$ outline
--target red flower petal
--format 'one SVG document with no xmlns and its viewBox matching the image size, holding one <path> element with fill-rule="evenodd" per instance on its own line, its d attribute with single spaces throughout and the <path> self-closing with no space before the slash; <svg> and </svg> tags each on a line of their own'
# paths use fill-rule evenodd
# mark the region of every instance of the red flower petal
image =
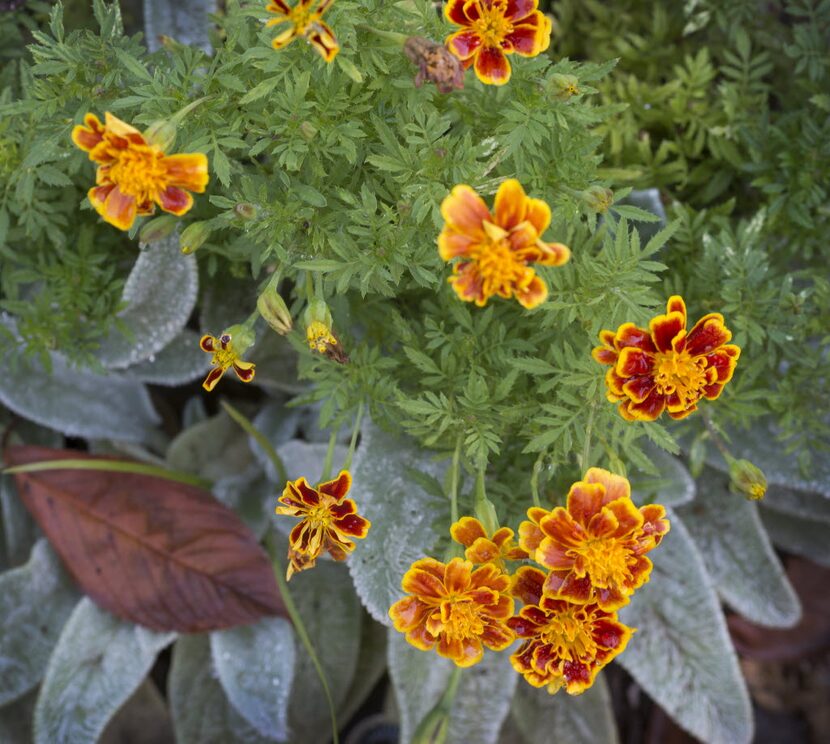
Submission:
<svg viewBox="0 0 830 744">
<path fill-rule="evenodd" d="M 240 360 L 235 360 L 232 365 L 238 379 L 244 383 L 249 383 L 254 379 L 255 373 L 255 364 L 248 362 L 244 362 Z"/>
<path fill-rule="evenodd" d="M 285 488 L 291 487 L 301 501 L 309 506 L 317 506 L 320 502 L 320 494 L 308 484 L 305 478 L 302 477 L 293 482 L 289 482 Z"/>
<path fill-rule="evenodd" d="M 214 367 L 208 374 L 203 383 L 203 388 L 207 391 L 212 391 L 225 372 L 227 368 L 219 367 Z"/>
<path fill-rule="evenodd" d="M 655 389 L 648 396 L 645 400 L 640 403 L 629 401 L 625 406 L 627 413 L 631 416 L 633 420 L 650 421 L 656 420 L 662 413 L 666 406 L 666 398 Z"/>
<path fill-rule="evenodd" d="M 515 639 L 514 634 L 510 631 L 508 627 L 500 624 L 493 623 L 486 626 L 481 636 L 481 640 L 486 647 L 494 651 L 499 651 L 504 649 L 511 645 Z"/>
<path fill-rule="evenodd" d="M 636 403 L 642 403 L 651 393 L 655 387 L 654 379 L 649 376 L 646 375 L 633 378 L 624 383 L 622 387 L 623 393 Z"/>
<path fill-rule="evenodd" d="M 209 335 L 203 335 L 200 340 L 200 347 L 203 351 L 208 352 L 212 352 L 216 349 L 214 344 L 216 340 L 215 338 Z"/>
<path fill-rule="evenodd" d="M 389 609 L 388 613 L 395 629 L 401 632 L 406 632 L 411 630 L 420 624 L 423 620 L 428 607 L 415 597 L 405 597 L 392 605 Z"/>
<path fill-rule="evenodd" d="M 167 176 L 167 181 L 170 185 L 175 186 L 198 193 L 204 192 L 209 180 L 207 157 L 201 153 L 180 154 L 163 157 L 162 163 L 166 170 Z"/>
<path fill-rule="evenodd" d="M 473 56 L 480 49 L 482 41 L 481 37 L 475 32 L 470 30 L 463 30 L 453 34 L 447 38 L 446 43 L 449 50 L 459 59 L 463 61 L 471 60 Z"/>
<path fill-rule="evenodd" d="M 451 526 L 450 531 L 453 540 L 466 547 L 470 547 L 478 538 L 486 538 L 486 533 L 483 526 L 480 521 L 472 517 L 465 516 Z"/>
<path fill-rule="evenodd" d="M 522 56 L 533 57 L 545 50 L 550 45 L 550 28 L 543 13 L 537 12 L 521 23 L 514 26 L 514 30 L 505 36 L 505 40 L 510 43 L 512 50 Z"/>
<path fill-rule="evenodd" d="M 700 319 L 694 326 L 688 334 L 686 342 L 686 351 L 694 356 L 708 354 L 731 340 L 732 334 L 725 326 L 723 316 L 717 313 L 711 313 Z"/>
<path fill-rule="evenodd" d="M 494 207 L 495 224 L 508 231 L 512 230 L 526 219 L 528 199 L 523 188 L 517 179 L 507 179 L 501 183 L 495 196 Z"/>
<path fill-rule="evenodd" d="M 193 204 L 193 198 L 188 192 L 181 188 L 174 186 L 169 186 L 157 196 L 157 202 L 165 212 L 180 216 L 189 211 Z"/>
<path fill-rule="evenodd" d="M 93 201 L 93 205 L 106 222 L 122 230 L 129 230 L 132 226 L 137 215 L 137 209 L 135 197 L 123 194 L 116 185 L 108 194 L 101 210 Z M 96 188 L 91 191 L 97 191 Z"/>
<path fill-rule="evenodd" d="M 538 9 L 538 0 L 508 0 L 504 13 L 504 17 L 514 22 L 522 20 Z"/>
<path fill-rule="evenodd" d="M 636 347 L 649 352 L 654 352 L 657 350 L 651 338 L 649 332 L 636 326 L 632 323 L 624 323 L 618 329 L 615 335 L 615 347 L 619 349 L 627 347 Z"/>
<path fill-rule="evenodd" d="M 417 562 L 407 571 L 402 580 L 402 587 L 405 592 L 424 598 L 428 598 L 436 600 L 445 598 L 447 594 L 443 582 L 430 573 L 420 568 L 417 568 Z"/>
<path fill-rule="evenodd" d="M 603 484 L 580 481 L 572 484 L 567 497 L 567 512 L 575 521 L 582 525 L 587 526 L 593 517 L 601 511 L 604 502 L 605 490 Z M 547 525 L 543 525 L 544 531 L 549 534 Z"/>
<path fill-rule="evenodd" d="M 526 605 L 534 605 L 538 603 L 543 593 L 543 588 L 546 577 L 542 571 L 532 566 L 521 566 L 514 576 L 514 581 L 511 591 L 514 596 L 520 599 Z"/>
<path fill-rule="evenodd" d="M 441 213 L 446 223 L 459 232 L 465 233 L 473 237 L 484 239 L 483 222 L 491 219 L 490 213 L 485 203 L 472 188 L 466 185 L 456 185 L 441 204 Z"/>
<path fill-rule="evenodd" d="M 544 281 L 537 275 L 533 271 L 533 277 L 530 283 L 526 287 L 515 289 L 515 295 L 520 304 L 527 309 L 533 309 L 545 301 L 548 295 L 548 288 Z"/>
<path fill-rule="evenodd" d="M 583 479 L 586 483 L 601 484 L 605 490 L 605 494 L 603 498 L 603 505 L 607 504 L 619 498 L 630 498 L 631 492 L 629 481 L 624 477 L 612 473 L 601 468 L 593 467 L 587 470 Z"/>
<path fill-rule="evenodd" d="M 636 347 L 628 347 L 621 349 L 615 368 L 616 373 L 621 377 L 625 378 L 648 374 L 653 370 L 654 362 L 653 355 Z"/>
<path fill-rule="evenodd" d="M 313 23 L 311 31 L 307 33 L 306 37 L 311 45 L 316 49 L 326 62 L 331 62 L 339 51 L 339 44 L 331 28 L 324 22 L 318 19 Z"/>
<path fill-rule="evenodd" d="M 462 257 L 468 254 L 472 246 L 477 243 L 477 239 L 466 234 L 458 232 L 447 226 L 445 226 L 439 235 L 438 240 L 439 255 L 445 262 L 457 257 Z"/>
<path fill-rule="evenodd" d="M 356 514 L 349 514 L 342 518 L 333 520 L 333 526 L 340 532 L 358 538 L 364 538 L 372 524 L 366 519 Z"/>
<path fill-rule="evenodd" d="M 444 7 L 444 14 L 446 19 L 451 23 L 463 26 L 469 25 L 469 21 L 467 16 L 464 11 L 465 4 L 468 4 L 468 0 L 448 0 Z"/>
<path fill-rule="evenodd" d="M 317 490 L 332 497 L 338 502 L 342 500 L 349 491 L 352 483 L 352 479 L 350 474 L 347 470 L 342 470 L 335 479 L 318 485 Z"/>
<path fill-rule="evenodd" d="M 586 576 L 582 578 L 578 577 L 572 572 L 567 575 L 562 583 L 558 587 L 558 591 L 555 592 L 557 596 L 578 604 L 585 604 L 591 599 L 594 589 L 590 577 Z M 545 586 L 545 591 L 551 591 L 551 587 L 554 582 L 551 582 L 549 576 Z"/>
<path fill-rule="evenodd" d="M 511 76 L 511 66 L 505 55 L 501 49 L 492 47 L 482 47 L 476 56 L 474 66 L 476 75 L 483 84 L 501 85 L 507 84 Z"/>
<path fill-rule="evenodd" d="M 472 666 L 480 661 L 483 655 L 483 648 L 481 642 L 478 638 L 450 639 L 442 635 L 439 639 L 435 650 L 441 655 L 454 661 L 459 667 L 466 667 Z"/>
<path fill-rule="evenodd" d="M 672 350 L 672 341 L 680 332 L 685 330 L 685 316 L 678 312 L 672 312 L 665 315 L 659 315 L 652 319 L 649 324 L 653 341 L 658 351 L 667 352 Z"/>
</svg>

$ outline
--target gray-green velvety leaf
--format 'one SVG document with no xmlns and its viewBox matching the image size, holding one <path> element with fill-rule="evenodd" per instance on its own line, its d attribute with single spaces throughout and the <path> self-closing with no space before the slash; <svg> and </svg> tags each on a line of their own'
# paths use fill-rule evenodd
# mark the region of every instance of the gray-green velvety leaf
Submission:
<svg viewBox="0 0 830 744">
<path fill-rule="evenodd" d="M 295 480 L 303 476 L 314 485 L 319 482 L 328 446 L 326 444 L 310 443 L 297 439 L 293 439 L 277 447 L 277 452 L 283 461 L 289 480 Z M 337 477 L 348 450 L 344 445 L 335 445 L 332 463 L 332 471 L 331 478 Z"/>
<path fill-rule="evenodd" d="M 34 690 L 11 703 L 0 708 L 0 742 L 7 744 L 28 744 L 33 740 L 32 719 L 38 691 Z"/>
<path fill-rule="evenodd" d="M 637 504 L 650 503 L 656 503 L 668 506 L 674 506 L 690 502 L 695 496 L 695 482 L 682 462 L 676 457 L 648 442 L 643 448 L 649 459 L 658 469 L 659 474 L 655 476 L 644 474 L 633 474 L 631 478 L 632 498 Z"/>
<path fill-rule="evenodd" d="M 503 723 L 508 713 L 518 678 L 510 663 L 508 652 L 496 653 L 485 650 L 484 660 L 474 666 L 461 671 L 461 679 L 450 717 L 448 742 L 474 742 L 478 744 L 496 744 Z M 401 718 L 401 742 L 409 742 L 419 723 L 436 704 L 446 688 L 454 664 L 432 652 L 421 651 L 408 643 L 403 635 L 390 627 L 387 646 L 389 671 Z"/>
<path fill-rule="evenodd" d="M 206 375 L 210 367 L 210 355 L 205 353 L 199 346 L 200 335 L 186 328 L 158 353 L 129 368 L 129 374 L 144 383 L 165 386 L 177 386 L 191 382 Z"/>
<path fill-rule="evenodd" d="M 819 493 L 793 489 L 778 485 L 770 485 L 763 500 L 763 505 L 780 512 L 784 512 L 804 519 L 816 519 L 826 522 L 830 521 L 830 499 Z"/>
<path fill-rule="evenodd" d="M 275 517 L 274 510 L 278 493 L 273 483 L 267 479 L 257 464 L 253 464 L 242 473 L 233 473 L 222 477 L 214 482 L 211 491 L 216 498 L 235 512 L 260 540 Z"/>
<path fill-rule="evenodd" d="M 299 421 L 299 411 L 287 408 L 281 399 L 271 399 L 267 404 L 263 406 L 252 421 L 256 429 L 266 437 L 273 447 L 278 447 L 293 438 L 296 434 Z M 249 437 L 249 447 L 270 480 L 276 482 L 278 478 L 274 467 L 262 448 L 256 442 L 253 437 Z"/>
<path fill-rule="evenodd" d="M 262 736 L 233 708 L 217 678 L 212 665 L 210 644 L 207 635 L 182 636 L 174 646 L 170 674 L 168 680 L 168 691 L 177 744 L 268 744 L 275 740 Z"/>
<path fill-rule="evenodd" d="M 97 607 L 89 598 L 82 598 L 66 623 L 48 665 L 35 710 L 35 744 L 85 744 L 96 741 L 112 717 L 138 687 L 149 672 L 159 652 L 176 637 L 173 633 L 157 633 L 121 620 Z"/>
<path fill-rule="evenodd" d="M 298 380 L 298 353 L 285 338 L 266 328 L 261 335 L 256 345 L 246 357 L 256 364 L 256 376 L 253 383 L 270 391 L 282 392 L 294 395 L 308 390 L 310 383 Z"/>
<path fill-rule="evenodd" d="M 2 524 L 2 546 L 4 550 L 4 554 L 0 560 L 0 565 L 11 568 L 21 565 L 26 562 L 40 533 L 36 523 L 19 498 L 17 492 L 13 476 L 0 476 L 0 524 Z"/>
<path fill-rule="evenodd" d="M 234 707 L 260 735 L 282 741 L 288 740 L 287 710 L 295 669 L 295 645 L 293 631 L 289 622 L 282 618 L 266 618 L 253 624 L 211 633 L 210 641 L 213 664 L 223 689 Z"/>
<path fill-rule="evenodd" d="M 8 357 L 0 356 L 0 401 L 13 411 L 24 417 L 69 436 L 92 438 L 106 438 L 129 441 L 145 441 L 160 420 L 143 385 L 136 381 L 113 373 L 102 375 L 71 368 L 61 355 L 52 354 L 52 374 L 47 373 L 37 361 L 21 362 L 12 368 Z"/>
<path fill-rule="evenodd" d="M 23 566 L 0 574 L 0 707 L 34 689 L 42 678 L 48 662 L 66 620 L 81 596 L 62 566 L 59 559 L 44 538 L 35 544 L 28 562 Z"/>
<path fill-rule="evenodd" d="M 805 557 L 821 565 L 830 567 L 830 522 L 814 518 L 804 518 L 770 508 L 763 504 L 760 508 L 760 515 L 763 523 L 773 543 L 788 552 Z"/>
<path fill-rule="evenodd" d="M 795 490 L 821 494 L 826 500 L 830 500 L 830 458 L 818 451 L 812 451 L 812 461 L 808 478 L 801 472 L 796 454 L 787 452 L 786 445 L 778 440 L 779 430 L 771 418 L 753 421 L 752 427 L 747 429 L 726 430 L 730 438 L 729 449 L 734 457 L 748 459 L 763 470 L 769 484 Z M 728 467 L 720 454 L 713 445 L 707 448 L 707 463 L 720 470 L 727 471 Z"/>
<path fill-rule="evenodd" d="M 244 321 L 255 310 L 259 284 L 249 277 L 241 279 L 223 274 L 206 281 L 199 306 L 199 320 L 201 331 L 217 337 L 226 327 Z"/>
<path fill-rule="evenodd" d="M 195 256 L 182 254 L 179 248 L 177 235 L 143 247 L 126 282 L 122 298 L 126 308 L 118 316 L 121 322 L 129 331 L 128 336 L 115 328 L 102 343 L 96 356 L 104 366 L 113 369 L 123 369 L 158 354 L 183 330 L 194 307 L 198 292 L 198 272 Z"/>
<path fill-rule="evenodd" d="M 368 614 L 363 613 L 358 657 L 351 687 L 338 712 L 339 719 L 345 722 L 350 720 L 365 701 L 384 673 L 386 668 L 387 628 L 371 619 Z"/>
<path fill-rule="evenodd" d="M 379 622 L 389 625 L 388 608 L 402 596 L 400 587 L 402 577 L 414 561 L 431 554 L 434 546 L 442 535 L 435 526 L 438 522 L 449 528 L 449 504 L 427 494 L 407 473 L 410 468 L 441 480 L 444 467 L 431 461 L 431 453 L 418 447 L 413 440 L 383 431 L 368 421 L 362 430 L 362 440 L 354 459 L 352 472 L 353 482 L 351 497 L 355 500 L 360 514 L 373 522 L 367 537 L 359 542 L 348 563 L 357 592 L 368 611 Z"/>
<path fill-rule="evenodd" d="M 318 657 L 323 667 L 336 709 L 346 697 L 355 674 L 361 637 L 362 608 L 352 586 L 348 571 L 344 565 L 320 561 L 314 569 L 295 576 L 291 583 L 292 594 Z M 331 731 L 331 724 L 321 684 L 312 664 L 308 661 L 305 649 L 300 647 L 301 660 L 297 667 L 289 705 L 289 720 L 290 740 L 298 744 L 327 741 Z M 341 727 L 347 723 L 345 719 L 337 721 Z"/>
<path fill-rule="evenodd" d="M 648 555 L 655 562 L 651 578 L 619 613 L 621 621 L 638 629 L 625 651 L 618 659 L 646 692 L 682 727 L 707 744 L 749 744 L 753 734 L 753 718 L 749 697 L 726 626 L 724 617 L 704 561 L 680 518 L 670 510 L 671 530 L 657 549 Z"/>
<path fill-rule="evenodd" d="M 590 689 L 577 696 L 567 695 L 563 690 L 551 696 L 545 688 L 535 688 L 523 680 L 519 680 L 512 704 L 511 715 L 526 744 L 539 744 L 546 741 L 573 744 L 618 744 L 617 730 L 610 695 L 601 672 Z"/>
<path fill-rule="evenodd" d="M 678 509 L 677 513 L 682 517 L 701 554 L 706 557 L 706 567 L 721 596 L 731 607 L 756 624 L 769 627 L 793 627 L 801 617 L 800 601 L 788 580 L 760 520 L 757 505 L 730 491 L 728 476 L 706 466 L 698 481 L 698 495 L 694 502 Z"/>
<path fill-rule="evenodd" d="M 159 36 L 164 35 L 169 36 L 183 44 L 198 46 L 208 53 L 211 49 L 208 32 L 210 22 L 208 14 L 217 12 L 216 0 L 178 0 L 174 3 L 167 0 L 144 0 L 144 18 L 146 42 L 150 51 L 155 51 L 160 47 Z"/>
<path fill-rule="evenodd" d="M 230 417 L 226 412 L 222 411 L 219 414 L 196 424 L 180 433 L 172 442 L 166 454 L 167 461 L 171 469 L 194 473 L 212 481 L 218 480 L 228 475 L 243 473 L 253 462 L 253 457 L 249 449 L 245 433 Z"/>
<path fill-rule="evenodd" d="M 641 244 L 644 245 L 666 225 L 667 221 L 666 213 L 657 188 L 648 188 L 650 189 L 635 190 L 618 203 L 633 206 L 655 215 L 659 220 L 655 222 L 648 222 L 636 220 L 632 220 L 632 224 L 640 235 Z"/>
</svg>

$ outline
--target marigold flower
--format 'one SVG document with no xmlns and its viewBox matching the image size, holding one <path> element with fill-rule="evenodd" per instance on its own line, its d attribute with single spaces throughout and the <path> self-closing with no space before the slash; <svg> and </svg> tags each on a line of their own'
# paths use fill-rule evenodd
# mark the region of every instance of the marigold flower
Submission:
<svg viewBox="0 0 830 744">
<path fill-rule="evenodd" d="M 575 604 L 544 593 L 545 574 L 536 568 L 525 566 L 519 569 L 515 578 L 514 594 L 523 600 L 524 605 L 517 616 L 508 620 L 508 625 L 524 643 L 511 657 L 512 666 L 534 687 L 546 687 L 552 695 L 564 686 L 568 694 L 580 694 L 592 685 L 598 671 L 624 650 L 634 630 L 618 621 L 616 613 L 604 611 L 596 603 Z"/>
<path fill-rule="evenodd" d="M 340 48 L 332 30 L 321 18 L 335 0 L 298 0 L 293 7 L 283 0 L 271 0 L 265 10 L 279 16 L 266 22 L 267 27 L 288 23 L 289 27 L 272 40 L 273 49 L 281 49 L 299 37 L 304 37 L 320 54 L 327 63 L 333 61 Z"/>
<path fill-rule="evenodd" d="M 76 125 L 71 133 L 72 140 L 80 149 L 88 153 L 90 160 L 98 164 L 95 186 L 88 191 L 88 200 L 105 221 L 122 230 L 130 230 L 137 216 L 154 214 L 156 203 L 163 210 L 177 216 L 185 214 L 193 206 L 193 198 L 189 192 L 203 193 L 209 180 L 207 157 L 201 153 L 166 155 L 161 147 L 149 140 L 136 129 L 106 112 L 104 125 L 94 114 L 88 113 L 84 119 L 84 125 Z"/>
<path fill-rule="evenodd" d="M 357 514 L 356 502 L 346 497 L 352 482 L 350 473 L 343 469 L 336 479 L 319 484 L 316 488 L 311 487 L 304 478 L 288 482 L 279 500 L 282 505 L 275 508 L 276 514 L 299 517 L 303 520 L 293 528 L 289 536 L 289 563 L 286 578 L 290 580 L 294 573 L 313 567 L 320 554 L 325 550 L 337 561 L 343 561 L 356 545 L 350 538 L 361 539 L 365 537 L 371 525 L 370 521 Z"/>
<path fill-rule="evenodd" d="M 687 334 L 686 308 L 683 299 L 676 295 L 669 298 L 666 313 L 651 319 L 648 331 L 628 322 L 620 325 L 617 331 L 603 330 L 599 336 L 603 344 L 592 351 L 595 361 L 612 366 L 606 374 L 607 397 L 610 402 L 620 402 L 618 409 L 621 416 L 627 420 L 655 421 L 666 409 L 672 418 L 681 419 L 695 411 L 700 398 L 715 400 L 732 377 L 740 354 L 740 347 L 728 343 L 732 337 L 720 313 L 710 313 L 702 317 Z"/>
<path fill-rule="evenodd" d="M 438 238 L 439 255 L 446 261 L 460 259 L 453 267 L 453 276 L 448 280 L 460 298 L 484 306 L 490 297 L 497 295 L 504 298 L 515 296 L 524 307 L 532 309 L 545 300 L 548 293 L 546 284 L 529 264 L 538 263 L 547 266 L 559 266 L 568 261 L 571 251 L 562 243 L 546 243 L 540 238 L 551 222 L 551 210 L 544 201 L 528 197 L 517 179 L 508 179 L 501 184 L 496 194 L 492 216 L 484 202 L 470 186 L 458 184 L 442 202 L 441 211 L 446 223 Z"/>
<path fill-rule="evenodd" d="M 538 0 L 448 0 L 444 8 L 445 17 L 451 23 L 464 28 L 446 38 L 447 48 L 461 60 L 465 70 L 474 65 L 477 78 L 484 84 L 503 85 L 509 81 L 511 74 L 511 65 L 506 55 L 515 53 L 527 57 L 534 57 L 549 48 L 552 23 L 549 18 L 538 10 Z"/>
<path fill-rule="evenodd" d="M 558 507 L 549 512 L 537 507 L 528 511 L 531 522 L 523 522 L 520 528 L 520 545 L 537 562 L 551 570 L 545 582 L 545 590 L 557 598 L 580 604 L 596 603 L 603 611 L 613 611 L 628 603 L 632 593 L 649 579 L 653 563 L 644 555 L 658 545 L 670 528 L 663 505 L 650 504 L 638 509 L 631 499 L 629 481 L 600 468 L 590 468 L 582 481 L 573 484 L 568 495 L 566 508 Z"/>
<path fill-rule="evenodd" d="M 505 622 L 513 615 L 514 602 L 508 593 L 511 578 L 491 564 L 486 564 L 474 570 L 472 562 L 456 558 L 445 564 L 432 558 L 425 558 L 414 562 L 402 579 L 402 589 L 411 595 L 393 604 L 389 611 L 395 629 L 406 634 L 406 640 L 415 647 L 427 651 L 435 649 L 439 655 L 451 659 L 460 667 L 472 666 L 481 660 L 484 646 L 496 651 L 505 649 L 514 641 L 514 635 Z"/>
<path fill-rule="evenodd" d="M 419 69 L 414 82 L 416 87 L 420 87 L 424 81 L 434 82 L 439 92 L 443 94 L 449 93 L 454 89 L 464 89 L 464 70 L 460 61 L 443 45 L 424 38 L 414 36 L 407 39 L 404 45 L 404 51 L 407 56 Z"/>
<path fill-rule="evenodd" d="M 231 327 L 218 336 L 204 335 L 200 341 L 200 348 L 204 351 L 213 354 L 211 361 L 213 368 L 203 382 L 204 389 L 211 392 L 225 372 L 232 367 L 240 381 L 247 383 L 253 381 L 255 374 L 255 365 L 239 358 L 251 344 L 250 340 L 245 338 L 246 332 L 239 326 L 241 338 L 234 342 L 237 327 Z"/>
<path fill-rule="evenodd" d="M 505 527 L 498 528 L 492 536 L 488 535 L 482 523 L 474 517 L 464 516 L 450 527 L 450 533 L 453 539 L 466 548 L 465 555 L 466 559 L 476 564 L 482 564 L 491 563 L 501 570 L 505 569 L 505 560 L 522 560 L 528 557 L 527 552 L 519 547 L 514 542 L 514 533 L 512 529 Z"/>
</svg>

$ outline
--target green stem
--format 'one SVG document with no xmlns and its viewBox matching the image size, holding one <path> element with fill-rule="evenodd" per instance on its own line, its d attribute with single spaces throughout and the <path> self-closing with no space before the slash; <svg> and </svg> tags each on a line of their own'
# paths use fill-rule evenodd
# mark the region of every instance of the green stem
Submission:
<svg viewBox="0 0 830 744">
<path fill-rule="evenodd" d="M 596 406 L 592 400 L 589 411 L 585 432 L 584 444 L 580 464 L 583 475 L 589 466 L 589 460 L 591 452 L 591 442 L 592 430 Z"/>
<path fill-rule="evenodd" d="M 66 469 L 67 470 L 82 470 L 130 473 L 157 477 L 205 489 L 210 489 L 212 485 L 211 481 L 189 474 L 144 463 L 125 461 L 97 459 L 90 460 L 84 459 L 55 459 L 57 460 L 44 461 L 13 466 L 0 471 L 4 474 L 12 474 Z"/>
<path fill-rule="evenodd" d="M 700 409 L 705 426 L 713 442 L 723 457 L 727 464 L 731 464 L 735 459 L 730 452 L 717 431 L 708 411 L 704 407 Z"/>
<path fill-rule="evenodd" d="M 541 503 L 539 495 L 538 486 L 539 475 L 540 473 L 543 461 L 543 453 L 540 453 L 533 467 L 530 483 L 531 493 L 534 506 L 541 507 Z"/>
<path fill-rule="evenodd" d="M 333 429 L 330 436 L 322 471 L 319 482 L 325 482 L 330 479 L 334 453 L 338 431 L 337 429 Z"/>
<path fill-rule="evenodd" d="M 278 480 L 282 483 L 288 482 L 287 472 L 284 463 L 270 442 L 253 424 L 249 419 L 227 402 L 223 400 L 221 404 L 224 409 L 236 423 L 258 443 L 274 466 L 276 471 Z"/>
<path fill-rule="evenodd" d="M 348 453 L 343 464 L 343 470 L 349 470 L 351 465 L 356 446 L 364 411 L 364 403 L 361 399 L 359 403 L 354 425 L 350 441 Z"/>
<path fill-rule="evenodd" d="M 498 528 L 498 525 L 494 507 L 487 497 L 485 485 L 485 472 L 486 466 L 481 466 L 478 471 L 475 486 L 475 510 L 476 516 L 482 523 L 488 535 L 493 535 Z"/>
<path fill-rule="evenodd" d="M 320 680 L 329 709 L 332 726 L 332 744 L 338 744 L 339 740 L 335 707 L 325 673 L 318 658 L 301 616 L 291 595 L 281 562 L 277 556 L 277 546 L 272 532 L 269 532 L 266 542 L 274 568 L 276 580 L 285 606 L 297 634 L 306 650 Z"/>
<path fill-rule="evenodd" d="M 458 493 L 459 469 L 462 440 L 460 435 L 457 440 L 453 456 L 450 475 L 450 487 L 449 496 L 451 512 L 451 523 L 454 524 L 459 520 L 457 497 Z"/>
<path fill-rule="evenodd" d="M 243 324 L 246 328 L 251 329 L 260 316 L 259 310 L 257 308 L 248 318 Z"/>
<path fill-rule="evenodd" d="M 402 46 L 410 36 L 407 34 L 379 29 L 366 24 L 356 24 L 356 27 L 373 34 L 383 39 L 393 42 Z"/>
</svg>

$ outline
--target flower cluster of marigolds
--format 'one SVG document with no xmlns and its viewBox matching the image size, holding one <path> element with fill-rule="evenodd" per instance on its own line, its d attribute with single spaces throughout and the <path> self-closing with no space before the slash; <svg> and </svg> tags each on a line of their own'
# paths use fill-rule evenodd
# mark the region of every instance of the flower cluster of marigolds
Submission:
<svg viewBox="0 0 830 744">
<path fill-rule="evenodd" d="M 634 630 L 620 622 L 616 613 L 648 579 L 653 565 L 647 556 L 670 529 L 662 505 L 635 507 L 626 478 L 594 467 L 570 488 L 565 506 L 531 508 L 515 542 L 513 530 L 466 516 L 450 526 L 453 540 L 465 550 L 444 563 L 429 556 L 415 562 L 402 579 L 405 596 L 388 610 L 394 625 L 415 648 L 433 650 L 464 668 L 479 662 L 486 647 L 497 652 L 521 641 L 510 658 L 515 669 L 533 686 L 577 694 L 591 686 L 598 671 L 624 650 Z M 607 367 L 607 396 L 627 421 L 654 421 L 665 411 L 677 420 L 695 411 L 701 399 L 715 400 L 732 377 L 740 352 L 719 313 L 708 313 L 688 330 L 684 299 L 674 295 L 646 329 L 626 322 L 615 331 L 603 330 L 592 357 Z M 483 307 L 494 297 L 514 299 L 529 312 L 545 303 L 550 289 L 540 267 L 560 267 L 570 259 L 569 247 L 544 239 L 552 220 L 547 202 L 528 196 L 517 179 L 507 179 L 499 186 L 491 209 L 469 184 L 456 185 L 440 205 L 445 224 L 437 239 L 439 256 L 453 266 L 448 281 L 459 299 Z M 103 123 L 91 112 L 72 132 L 72 140 L 97 166 L 96 185 L 88 191 L 89 202 L 105 221 L 124 231 L 132 228 L 136 218 L 153 214 L 156 206 L 177 217 L 193 206 L 192 193 L 204 193 L 209 180 L 207 157 L 202 153 L 167 155 L 176 133 L 170 122 L 158 122 L 143 133 L 107 112 Z M 460 28 L 444 42 L 455 66 L 440 78 L 434 67 L 443 64 L 433 42 L 408 44 L 406 53 L 421 62 L 420 76 L 458 88 L 457 72 L 472 67 L 482 83 L 503 85 L 511 78 L 509 55 L 536 56 L 550 44 L 551 23 L 532 0 L 449 0 L 444 7 L 445 20 Z M 348 494 L 352 478 L 346 468 L 335 478 L 313 487 L 303 478 L 287 483 L 275 512 L 301 519 L 290 533 L 288 577 L 312 567 L 323 552 L 341 562 L 355 549 L 355 539 L 365 538 L 370 526 Z M 281 335 L 292 331 L 292 318 L 276 289 L 277 277 L 258 298 L 257 311 L 248 321 L 202 337 L 200 344 L 213 363 L 203 387 L 211 391 L 229 368 L 245 383 L 254 379 L 254 364 L 242 358 L 256 341 L 253 324 L 260 315 Z M 336 36 L 322 18 L 334 0 L 272 0 L 265 9 L 274 16 L 266 25 L 279 27 L 272 46 L 277 50 L 302 37 L 330 63 L 340 51 Z M 332 329 L 332 317 L 321 297 L 310 298 L 304 318 L 309 349 L 339 363 L 349 361 Z M 193 225 L 183 232 L 182 249 L 189 253 L 205 240 L 205 233 Z"/>
</svg>

